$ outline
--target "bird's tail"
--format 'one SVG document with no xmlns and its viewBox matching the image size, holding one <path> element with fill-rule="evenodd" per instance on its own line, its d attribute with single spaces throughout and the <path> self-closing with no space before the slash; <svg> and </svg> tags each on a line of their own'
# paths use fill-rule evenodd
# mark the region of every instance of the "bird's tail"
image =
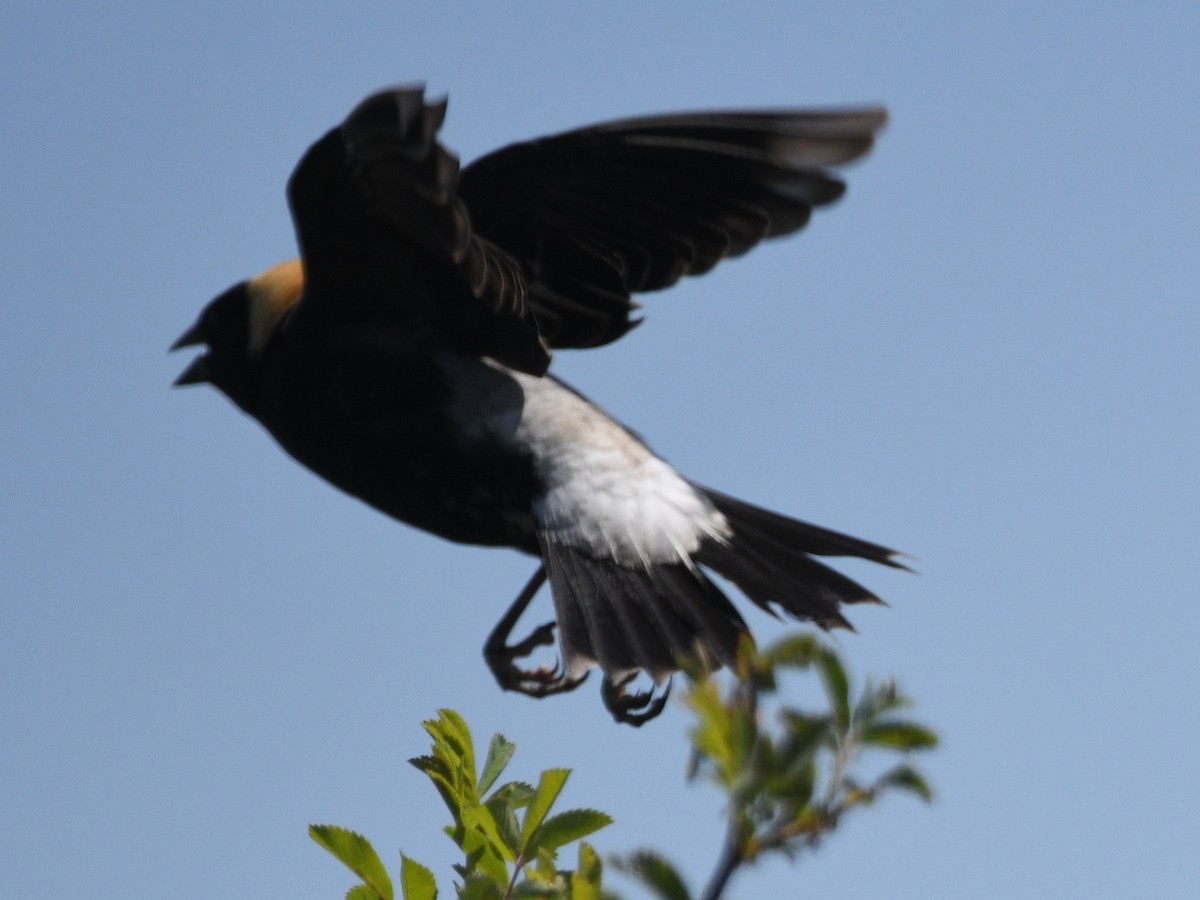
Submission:
<svg viewBox="0 0 1200 900">
<path fill-rule="evenodd" d="M 756 604 L 773 615 L 776 607 L 797 619 L 810 620 L 825 629 L 839 627 L 854 630 L 839 608 L 844 604 L 883 602 L 871 591 L 813 558 L 819 556 L 841 556 L 858 557 L 895 568 L 908 569 L 895 558 L 900 554 L 889 548 L 775 513 L 695 484 L 725 518 L 732 532 L 727 538 L 707 538 L 693 558 L 733 583 Z"/>
<path fill-rule="evenodd" d="M 542 553 L 552 590 L 565 666 L 575 676 L 597 664 L 614 681 L 641 669 L 659 680 L 677 669 L 685 659 L 697 659 L 711 668 L 733 664 L 741 635 L 749 633 L 744 621 L 719 587 L 700 570 L 703 565 L 736 585 L 750 600 L 774 615 L 777 608 L 798 619 L 813 621 L 822 628 L 852 628 L 839 609 L 844 604 L 882 601 L 867 589 L 816 560 L 815 556 L 853 556 L 906 570 L 886 547 L 780 515 L 699 486 L 695 486 L 724 517 L 729 527 L 725 537 L 708 536 L 690 558 L 635 566 L 617 564 L 558 541 L 551 533 L 540 534 Z"/>
</svg>

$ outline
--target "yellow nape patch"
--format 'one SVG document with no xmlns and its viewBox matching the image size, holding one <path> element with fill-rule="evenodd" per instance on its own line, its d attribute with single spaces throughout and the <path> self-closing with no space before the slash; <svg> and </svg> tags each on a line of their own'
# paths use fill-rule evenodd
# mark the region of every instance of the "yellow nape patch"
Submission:
<svg viewBox="0 0 1200 900">
<path fill-rule="evenodd" d="M 304 272 L 301 260 L 292 259 L 272 267 L 249 280 L 246 288 L 249 301 L 249 350 L 252 355 L 259 354 L 284 315 L 300 300 L 304 285 Z"/>
</svg>

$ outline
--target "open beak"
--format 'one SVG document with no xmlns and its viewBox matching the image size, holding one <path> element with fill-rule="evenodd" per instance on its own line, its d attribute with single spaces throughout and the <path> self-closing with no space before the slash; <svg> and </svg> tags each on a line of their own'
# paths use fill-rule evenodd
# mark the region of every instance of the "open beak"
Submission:
<svg viewBox="0 0 1200 900">
<path fill-rule="evenodd" d="M 201 324 L 197 322 L 174 342 L 168 350 L 172 352 L 187 347 L 200 345 L 206 343 L 205 339 L 202 332 Z"/>
<path fill-rule="evenodd" d="M 192 362 L 173 382 L 173 386 L 182 386 L 194 384 L 205 383 L 210 380 L 210 371 L 206 355 L 201 355 Z M 206 344 L 199 322 L 193 326 L 168 348 L 171 352 L 188 347 Z"/>
</svg>

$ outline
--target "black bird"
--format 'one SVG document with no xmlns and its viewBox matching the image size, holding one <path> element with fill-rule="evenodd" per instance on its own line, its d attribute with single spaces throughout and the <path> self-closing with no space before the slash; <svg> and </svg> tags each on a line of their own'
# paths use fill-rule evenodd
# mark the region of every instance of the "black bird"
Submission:
<svg viewBox="0 0 1200 900">
<path fill-rule="evenodd" d="M 806 224 L 813 209 L 840 198 L 845 185 L 827 170 L 867 153 L 887 116 L 882 109 L 694 113 L 626 119 L 505 147 L 464 168 L 436 138 L 447 107 L 415 87 L 383 91 L 368 98 L 305 153 L 287 185 L 301 256 L 232 287 L 213 300 L 172 349 L 196 345 L 207 348 L 174 383 L 211 383 L 264 426 L 290 455 L 332 484 L 392 517 L 456 542 L 512 547 L 540 558 L 539 568 L 486 643 L 485 655 L 501 687 L 540 697 L 575 687 L 594 666 L 603 670 L 603 700 L 617 720 L 639 724 L 660 712 L 666 693 L 628 689 L 639 671 L 660 683 L 689 658 L 713 667 L 730 664 L 747 626 L 704 568 L 735 583 L 755 604 L 827 627 L 850 627 L 839 607 L 878 598 L 813 557 L 851 555 L 902 569 L 893 550 L 762 509 L 688 481 L 596 405 L 547 373 L 552 349 L 597 347 L 618 339 L 637 323 L 631 294 L 659 290 Z M 517 619 L 548 577 L 557 619 L 514 645 L 508 639 Z M 552 638 L 557 623 L 561 667 L 520 669 L 515 662 Z"/>
</svg>

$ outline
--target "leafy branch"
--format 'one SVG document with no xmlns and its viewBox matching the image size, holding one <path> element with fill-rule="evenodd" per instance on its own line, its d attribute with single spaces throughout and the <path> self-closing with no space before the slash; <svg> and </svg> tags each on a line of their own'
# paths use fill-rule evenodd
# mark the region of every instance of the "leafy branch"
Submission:
<svg viewBox="0 0 1200 900">
<path fill-rule="evenodd" d="M 810 635 L 792 636 L 759 653 L 748 643 L 742 648 L 737 676 L 724 691 L 715 679 L 698 675 L 683 699 L 697 719 L 690 733 L 693 749 L 688 778 L 702 776 L 726 793 L 727 827 L 724 848 L 700 900 L 718 900 L 735 871 L 775 852 L 793 859 L 802 851 L 815 849 L 851 810 L 869 805 L 892 789 L 912 792 L 927 803 L 933 795 L 924 777 L 909 763 L 901 763 L 864 784 L 851 771 L 865 749 L 906 752 L 930 749 L 938 742 L 933 731 L 899 714 L 911 704 L 892 682 L 866 685 L 852 704 L 849 678 L 836 652 Z M 777 709 L 774 726 L 765 725 L 760 707 L 763 698 L 778 694 L 782 674 L 815 668 L 819 674 L 829 709 L 810 713 L 782 703 Z M 664 900 L 692 900 L 683 878 L 665 859 L 650 851 L 641 851 L 617 863 Z"/>
<path fill-rule="evenodd" d="M 580 846 L 576 871 L 559 871 L 557 864 L 557 850 L 611 823 L 611 817 L 595 810 L 577 809 L 549 815 L 569 775 L 569 769 L 544 770 L 536 787 L 515 780 L 490 790 L 509 763 L 516 747 L 501 735 L 494 735 L 478 775 L 472 738 L 466 723 L 455 711 L 443 709 L 437 719 L 422 723 L 433 740 L 431 753 L 409 761 L 432 781 L 452 815 L 453 823 L 444 830 L 464 853 L 464 862 L 455 866 L 457 895 L 465 900 L 508 900 L 515 897 L 556 897 L 599 900 L 601 864 L 594 850 L 585 843 Z M 394 888 L 379 857 L 365 837 L 335 826 L 313 825 L 309 834 L 356 874 L 364 882 L 350 890 L 346 900 L 395 900 Z M 402 855 L 401 888 L 403 900 L 435 900 L 438 892 L 433 874 L 422 865 Z"/>
<path fill-rule="evenodd" d="M 836 652 L 811 636 L 794 636 L 758 653 L 747 640 L 735 676 L 726 686 L 697 670 L 683 699 L 695 717 L 688 778 L 704 777 L 726 794 L 727 835 L 717 865 L 699 900 L 719 900 L 736 871 L 776 852 L 794 860 L 802 851 L 815 850 L 851 810 L 868 806 L 885 793 L 900 789 L 929 802 L 932 792 L 921 773 L 905 761 L 864 782 L 852 773 L 865 750 L 909 753 L 935 747 L 935 732 L 903 715 L 910 703 L 892 682 L 866 683 L 852 703 L 849 677 Z M 465 854 L 463 862 L 455 866 L 457 896 L 466 900 L 508 900 L 512 898 L 560 898 L 564 900 L 611 900 L 616 896 L 602 889 L 602 862 L 591 846 L 580 843 L 575 870 L 558 869 L 558 851 L 611 823 L 609 815 L 588 808 L 551 813 L 570 771 L 552 768 L 541 773 L 536 786 L 514 780 L 493 788 L 513 756 L 515 745 L 496 734 L 478 771 L 471 733 L 459 714 L 442 709 L 437 719 L 422 723 L 433 740 L 430 754 L 409 760 L 433 782 L 451 814 L 452 824 L 443 830 Z M 336 826 L 314 825 L 309 834 L 354 872 L 362 882 L 350 890 L 346 900 L 394 900 L 395 890 L 382 862 L 366 838 Z M 662 900 L 693 900 L 686 883 L 672 864 L 651 850 L 610 861 Z M 814 669 L 819 674 L 828 708 L 812 713 L 775 701 L 771 725 L 764 722 L 763 699 L 778 698 L 783 675 Z M 436 878 L 426 867 L 401 855 L 400 887 L 403 900 L 436 900 Z"/>
</svg>

